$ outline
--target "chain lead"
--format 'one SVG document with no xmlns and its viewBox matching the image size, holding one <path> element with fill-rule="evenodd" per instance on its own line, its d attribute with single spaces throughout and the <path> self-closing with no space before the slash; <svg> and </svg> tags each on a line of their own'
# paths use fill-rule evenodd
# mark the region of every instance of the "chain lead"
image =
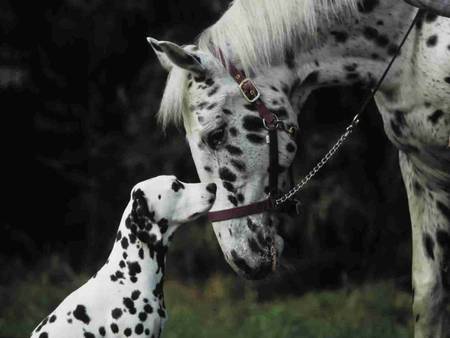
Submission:
<svg viewBox="0 0 450 338">
<path fill-rule="evenodd" d="M 279 206 L 289 200 L 309 182 L 334 155 L 340 148 L 354 130 L 354 129 L 359 123 L 360 116 L 366 109 L 372 99 L 378 91 L 392 66 L 398 56 L 410 33 L 420 17 L 423 13 L 420 9 L 416 14 L 410 26 L 402 40 L 390 62 L 373 90 L 366 98 L 359 111 L 354 117 L 351 123 L 347 127 L 345 131 L 333 146 L 327 153 L 305 177 L 287 193 L 281 197 L 275 200 L 275 206 Z"/>
</svg>

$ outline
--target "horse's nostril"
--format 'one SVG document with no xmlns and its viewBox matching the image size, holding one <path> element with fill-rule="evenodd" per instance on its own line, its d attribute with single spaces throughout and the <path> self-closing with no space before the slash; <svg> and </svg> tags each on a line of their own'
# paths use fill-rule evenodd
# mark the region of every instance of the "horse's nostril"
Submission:
<svg viewBox="0 0 450 338">
<path fill-rule="evenodd" d="M 212 183 L 208 184 L 206 188 L 208 192 L 209 192 L 213 194 L 215 194 L 217 190 L 217 187 L 215 183 Z"/>
</svg>

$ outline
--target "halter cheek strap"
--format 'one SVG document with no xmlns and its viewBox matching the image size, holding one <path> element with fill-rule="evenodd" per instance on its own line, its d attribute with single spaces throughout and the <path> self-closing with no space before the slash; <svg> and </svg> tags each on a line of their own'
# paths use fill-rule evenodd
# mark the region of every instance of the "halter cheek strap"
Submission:
<svg viewBox="0 0 450 338">
<path fill-rule="evenodd" d="M 263 123 L 268 132 L 267 143 L 269 143 L 269 186 L 270 196 L 276 197 L 278 193 L 278 182 L 279 166 L 278 162 L 279 158 L 278 153 L 278 130 L 283 126 L 277 115 L 270 111 L 261 99 L 261 95 L 259 91 L 252 80 L 248 78 L 244 72 L 240 70 L 231 62 L 227 63 L 220 48 L 217 53 L 223 65 L 229 72 L 232 77 L 238 84 L 242 94 L 248 103 L 252 105 L 256 108 Z M 268 199 L 248 205 L 217 211 L 209 212 L 208 217 L 209 221 L 216 222 L 239 218 L 268 211 L 275 211 L 275 206 L 272 199 Z"/>
</svg>

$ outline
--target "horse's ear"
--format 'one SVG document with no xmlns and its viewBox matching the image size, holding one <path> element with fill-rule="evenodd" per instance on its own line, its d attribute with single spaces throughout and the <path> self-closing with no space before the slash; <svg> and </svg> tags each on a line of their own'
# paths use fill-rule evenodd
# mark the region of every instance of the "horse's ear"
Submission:
<svg viewBox="0 0 450 338">
<path fill-rule="evenodd" d="M 165 41 L 159 41 L 155 39 L 148 37 L 147 39 L 150 44 L 155 52 L 159 60 L 162 65 L 166 70 L 170 71 L 174 65 L 195 73 L 200 74 L 205 73 L 205 68 L 202 66 L 200 58 L 194 54 L 194 52 L 189 51 L 171 42 Z"/>
</svg>

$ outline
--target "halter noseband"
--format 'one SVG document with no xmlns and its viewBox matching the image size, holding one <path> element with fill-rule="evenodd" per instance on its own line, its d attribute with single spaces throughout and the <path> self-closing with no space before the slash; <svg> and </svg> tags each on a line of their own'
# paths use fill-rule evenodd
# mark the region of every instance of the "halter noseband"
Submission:
<svg viewBox="0 0 450 338">
<path fill-rule="evenodd" d="M 257 110 L 265 128 L 269 131 L 266 140 L 269 145 L 269 198 L 265 200 L 247 205 L 218 211 L 209 212 L 208 217 L 209 221 L 216 222 L 239 218 L 268 211 L 277 211 L 274 199 L 278 194 L 278 177 L 279 173 L 278 154 L 278 130 L 282 130 L 287 132 L 292 136 L 295 131 L 286 129 L 283 122 L 279 119 L 277 115 L 269 110 L 265 104 L 261 99 L 261 95 L 259 91 L 252 80 L 248 78 L 244 72 L 240 70 L 232 63 L 226 61 L 220 48 L 218 51 L 219 58 L 225 68 L 228 69 L 229 73 L 239 86 L 243 96 L 249 104 L 253 105 Z"/>
</svg>

